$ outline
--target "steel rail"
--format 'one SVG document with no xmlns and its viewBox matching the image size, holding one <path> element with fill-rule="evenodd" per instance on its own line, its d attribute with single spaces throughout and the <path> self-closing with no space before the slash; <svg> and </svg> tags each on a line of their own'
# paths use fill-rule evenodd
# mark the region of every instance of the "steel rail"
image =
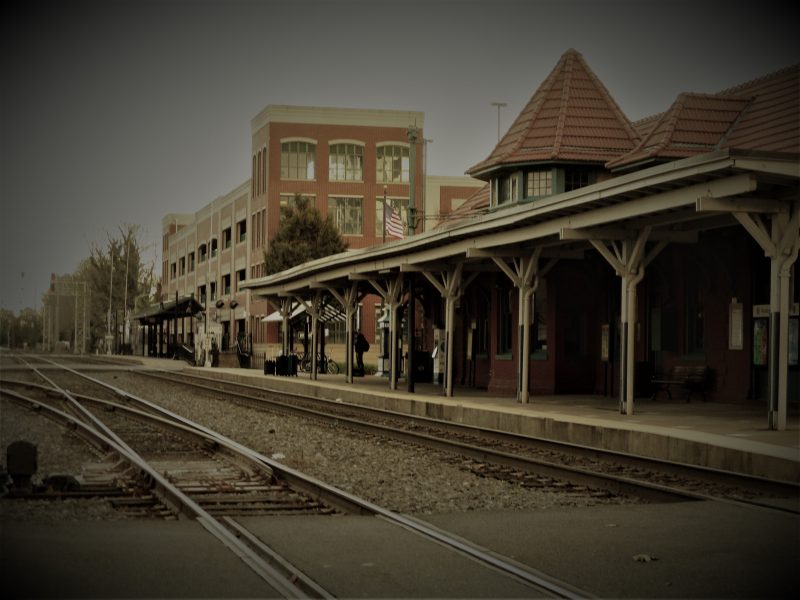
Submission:
<svg viewBox="0 0 800 600">
<path fill-rule="evenodd" d="M 796 494 L 800 491 L 800 483 L 796 482 L 771 479 L 756 475 L 737 473 L 707 466 L 684 463 L 658 458 L 651 458 L 625 452 L 548 439 L 531 435 L 521 434 L 439 419 L 426 416 L 409 414 L 371 406 L 331 400 L 283 390 L 277 390 L 236 381 L 220 380 L 184 371 L 174 372 L 151 368 L 133 371 L 137 374 L 169 380 L 164 374 L 203 381 L 212 384 L 225 385 L 305 401 L 311 401 L 337 407 L 341 407 L 381 417 L 397 418 L 415 424 L 420 424 L 461 434 L 470 434 L 486 437 L 497 441 L 526 445 L 535 444 L 544 449 L 584 456 L 588 454 L 599 457 L 646 467 L 655 464 L 681 474 L 699 473 L 717 482 L 735 485 L 744 481 L 771 487 L 774 493 L 790 492 Z M 266 398 L 251 398 L 259 400 L 270 401 Z M 232 393 L 227 390 L 219 390 L 227 394 Z"/>
<path fill-rule="evenodd" d="M 340 500 L 359 507 L 361 512 L 381 517 L 394 524 L 439 543 L 501 572 L 534 589 L 551 594 L 555 597 L 576 599 L 591 597 L 587 592 L 548 576 L 527 566 L 507 559 L 442 531 L 422 521 L 386 509 L 284 465 L 201 425 L 190 421 L 156 404 L 134 395 L 118 387 L 81 373 L 72 368 L 61 365 L 65 370 L 93 382 L 122 396 L 187 423 L 221 441 L 225 441 L 235 446 L 244 454 L 249 455 L 271 467 L 282 478 L 288 481 L 304 482 L 323 493 L 327 497 L 338 497 Z"/>
<path fill-rule="evenodd" d="M 246 400 L 269 404 L 286 413 L 320 420 L 337 426 L 342 425 L 357 431 L 373 434 L 408 443 L 418 444 L 435 450 L 458 453 L 469 458 L 566 481 L 574 485 L 585 486 L 618 494 L 634 495 L 654 502 L 668 502 L 707 499 L 693 492 L 674 489 L 654 483 L 639 481 L 619 476 L 595 472 L 569 465 L 564 465 L 533 458 L 516 455 L 474 445 L 380 424 L 361 421 L 353 418 L 334 415 L 305 407 L 292 405 L 276 400 L 251 396 L 237 392 L 208 388 L 196 383 L 187 384 L 204 389 L 210 389 Z M 370 407 L 367 411 L 379 415 Z M 392 417 L 403 416 L 391 412 Z"/>
<path fill-rule="evenodd" d="M 126 445 L 120 445 L 116 440 L 74 416 L 43 403 L 8 390 L 0 389 L 0 394 L 14 398 L 48 412 L 72 427 L 79 428 L 86 434 L 94 437 L 101 443 L 116 451 L 121 457 L 149 477 L 157 491 L 167 503 L 178 512 L 189 516 L 200 523 L 204 528 L 235 554 L 263 580 L 284 598 L 333 598 L 317 584 L 311 586 L 305 585 L 311 580 L 295 569 L 288 574 L 261 557 L 258 552 L 245 542 L 228 527 L 212 516 L 193 500 L 148 464 L 141 456 Z M 284 561 L 283 567 L 289 563 Z"/>
</svg>

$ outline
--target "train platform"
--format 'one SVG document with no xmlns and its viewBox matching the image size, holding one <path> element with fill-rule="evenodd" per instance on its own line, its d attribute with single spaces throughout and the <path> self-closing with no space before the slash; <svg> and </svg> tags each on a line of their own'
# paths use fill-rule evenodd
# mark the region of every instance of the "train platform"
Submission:
<svg viewBox="0 0 800 600">
<path fill-rule="evenodd" d="M 766 404 L 759 403 L 704 402 L 695 395 L 689 403 L 676 394 L 670 401 L 661 395 L 655 400 L 637 397 L 633 416 L 620 414 L 618 398 L 584 395 L 531 396 L 530 403 L 520 404 L 512 397 L 491 396 L 486 391 L 456 386 L 453 397 L 444 397 L 441 385 L 416 383 L 414 393 L 408 392 L 406 382 L 401 380 L 396 390 L 390 390 L 388 378 L 377 376 L 358 377 L 349 385 L 343 375 L 320 375 L 313 381 L 307 373 L 292 377 L 268 375 L 257 369 L 189 367 L 175 360 L 128 357 L 131 361 L 162 369 L 188 369 L 208 375 L 285 392 L 296 392 L 331 400 L 372 406 L 422 417 L 429 417 L 592 447 L 785 481 L 800 482 L 800 409 L 791 404 L 785 431 L 768 430 Z"/>
</svg>

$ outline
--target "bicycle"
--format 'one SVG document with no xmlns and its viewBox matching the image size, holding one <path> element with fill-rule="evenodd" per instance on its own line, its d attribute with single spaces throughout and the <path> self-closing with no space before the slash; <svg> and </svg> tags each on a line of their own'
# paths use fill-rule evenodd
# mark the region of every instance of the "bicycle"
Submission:
<svg viewBox="0 0 800 600">
<path fill-rule="evenodd" d="M 328 355 L 324 355 L 316 354 L 318 373 L 338 374 L 341 371 L 338 363 Z M 310 354 L 299 354 L 295 355 L 298 357 L 298 367 L 301 372 L 309 372 L 311 369 L 311 358 Z"/>
</svg>

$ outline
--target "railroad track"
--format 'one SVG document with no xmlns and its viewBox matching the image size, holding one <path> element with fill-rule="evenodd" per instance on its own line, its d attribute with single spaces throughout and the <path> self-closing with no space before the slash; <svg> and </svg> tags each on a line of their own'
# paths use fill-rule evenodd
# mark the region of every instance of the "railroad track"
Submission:
<svg viewBox="0 0 800 600">
<path fill-rule="evenodd" d="M 488 551 L 412 517 L 395 513 L 302 474 L 204 427 L 114 386 L 62 365 L 62 370 L 100 387 L 106 396 L 115 396 L 116 400 L 70 392 L 34 366 L 28 365 L 47 385 L 37 385 L 27 381 L 5 379 L 0 390 L 3 396 L 28 405 L 80 431 L 102 448 L 113 451 L 139 473 L 138 481 L 146 481 L 161 504 L 169 510 L 195 519 L 238 554 L 248 565 L 284 597 L 330 597 L 329 593 L 263 544 L 229 515 L 250 514 L 251 503 L 244 509 L 240 495 L 233 501 L 230 487 L 243 480 L 256 485 L 239 491 L 247 495 L 260 497 L 279 482 L 306 497 L 302 507 L 293 506 L 291 510 L 318 510 L 327 514 L 337 511 L 376 516 L 468 557 L 521 583 L 539 596 L 568 598 L 587 597 L 587 593 L 514 561 Z M 112 420 L 135 421 L 137 425 L 115 423 L 113 429 L 104 422 L 110 413 Z M 54 396 L 62 397 L 66 407 L 54 407 Z M 229 454 L 236 456 L 235 467 L 219 467 L 223 463 L 230 464 Z M 243 471 L 242 462 L 251 464 L 251 471 Z M 154 452 L 154 438 L 163 446 Z M 163 430 L 153 438 L 153 426 Z M 136 447 L 141 444 L 145 449 L 137 452 Z M 139 429 L 145 422 L 150 429 Z M 187 445 L 186 437 L 195 440 Z M 219 458 L 222 449 L 226 459 Z M 224 481 L 224 492 L 218 487 Z"/>
<path fill-rule="evenodd" d="M 463 458 L 462 467 L 480 476 L 503 479 L 529 487 L 552 487 L 600 494 L 626 494 L 652 501 L 708 500 L 731 502 L 757 508 L 800 514 L 800 486 L 791 482 L 780 482 L 744 475 L 520 435 L 363 406 L 275 391 L 248 384 L 220 380 L 185 372 L 162 372 L 137 369 L 137 374 L 177 385 L 185 385 L 248 407 L 296 415 L 334 426 L 398 440 L 452 453 Z"/>
</svg>

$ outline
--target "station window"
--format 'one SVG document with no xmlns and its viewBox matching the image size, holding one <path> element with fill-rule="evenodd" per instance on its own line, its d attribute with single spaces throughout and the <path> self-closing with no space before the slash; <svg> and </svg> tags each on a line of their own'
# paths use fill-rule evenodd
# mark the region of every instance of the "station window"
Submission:
<svg viewBox="0 0 800 600">
<path fill-rule="evenodd" d="M 236 290 L 239 291 L 239 287 L 242 282 L 246 281 L 246 269 L 241 269 L 236 272 Z"/>
<path fill-rule="evenodd" d="M 686 290 L 685 313 L 686 349 L 687 354 L 704 354 L 704 311 L 702 290 L 697 273 L 692 273 L 687 277 Z"/>
<path fill-rule="evenodd" d="M 203 243 L 198 248 L 199 262 L 202 263 L 206 261 L 207 259 L 207 255 L 208 249 L 207 244 Z"/>
<path fill-rule="evenodd" d="M 188 254 L 188 268 L 189 272 L 193 272 L 195 269 L 195 252 L 193 251 Z"/>
<path fill-rule="evenodd" d="M 172 280 L 176 279 L 177 275 L 177 264 L 173 262 L 173 263 L 170 264 L 170 279 Z"/>
<path fill-rule="evenodd" d="M 539 170 L 526 173 L 526 185 L 525 194 L 526 198 L 534 198 L 538 197 L 549 196 L 553 194 L 553 183 L 552 170 Z"/>
<path fill-rule="evenodd" d="M 212 238 L 211 242 L 210 257 L 212 258 L 216 257 L 218 250 L 218 242 L 216 238 Z"/>
<path fill-rule="evenodd" d="M 181 257 L 179 260 L 179 275 L 184 276 L 186 272 L 186 257 Z"/>
<path fill-rule="evenodd" d="M 236 227 L 237 243 L 241 243 L 246 241 L 247 235 L 247 221 L 245 220 L 237 222 Z"/>
<path fill-rule="evenodd" d="M 202 286 L 198 286 L 197 290 L 197 294 L 198 300 L 205 308 L 206 302 L 206 287 L 207 286 L 203 285 Z"/>
<path fill-rule="evenodd" d="M 217 285 L 216 281 L 212 281 L 209 285 L 210 285 L 209 300 L 211 302 L 215 301 L 217 296 Z"/>
<path fill-rule="evenodd" d="M 512 337 L 513 331 L 510 296 L 512 291 L 506 287 L 500 287 L 497 292 L 497 304 L 498 308 L 497 317 L 497 349 L 496 354 L 501 355 L 509 355 L 512 351 Z"/>
<path fill-rule="evenodd" d="M 226 227 L 222 232 L 222 249 L 224 250 L 230 248 L 231 244 L 231 240 L 232 234 L 231 227 Z"/>
<path fill-rule="evenodd" d="M 231 292 L 231 274 L 227 274 L 222 276 L 222 291 L 223 295 L 229 295 Z"/>
<path fill-rule="evenodd" d="M 587 186 L 592 182 L 592 174 L 587 169 L 579 169 L 572 168 L 564 170 L 564 191 L 567 192 Z"/>
</svg>

